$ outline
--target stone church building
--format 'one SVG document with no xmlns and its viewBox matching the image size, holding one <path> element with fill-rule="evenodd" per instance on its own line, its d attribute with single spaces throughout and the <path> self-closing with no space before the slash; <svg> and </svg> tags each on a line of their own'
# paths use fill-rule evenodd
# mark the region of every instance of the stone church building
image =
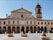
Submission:
<svg viewBox="0 0 53 40">
<path fill-rule="evenodd" d="M 29 11 L 23 8 L 20 8 L 16 10 L 11 11 L 11 15 L 6 15 L 6 18 L 0 18 L 0 33 L 5 33 L 6 32 L 6 33 L 13 33 L 14 32 L 15 33 L 25 32 L 25 33 L 28 33 L 30 31 L 31 33 L 36 33 L 37 32 L 37 33 L 42 33 L 44 31 L 44 32 L 48 32 L 49 31 L 50 33 L 53 33 L 53 20 L 44 20 L 42 19 L 42 7 L 40 6 L 40 4 L 37 4 L 35 8 L 35 16 L 32 15 L 32 12 Z M 37 16 L 35 17 L 35 16 Z"/>
</svg>

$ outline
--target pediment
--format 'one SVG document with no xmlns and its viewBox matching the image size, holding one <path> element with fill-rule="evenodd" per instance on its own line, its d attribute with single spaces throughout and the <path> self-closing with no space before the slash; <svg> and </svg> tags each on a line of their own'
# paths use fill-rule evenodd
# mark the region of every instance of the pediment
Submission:
<svg viewBox="0 0 53 40">
<path fill-rule="evenodd" d="M 15 13 L 20 13 L 18 12 L 23 13 L 21 12 L 28 13 L 33 13 L 23 8 L 19 8 L 21 9 L 18 9 L 10 12 Z"/>
</svg>

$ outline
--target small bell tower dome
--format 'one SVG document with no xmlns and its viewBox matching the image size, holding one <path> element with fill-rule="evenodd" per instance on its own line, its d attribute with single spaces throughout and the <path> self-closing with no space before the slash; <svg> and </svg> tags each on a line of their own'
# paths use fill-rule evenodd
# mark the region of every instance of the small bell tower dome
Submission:
<svg viewBox="0 0 53 40">
<path fill-rule="evenodd" d="M 35 8 L 35 13 L 36 11 L 35 15 L 36 13 L 36 19 L 40 20 L 41 18 L 42 20 L 42 10 L 40 9 L 42 9 L 39 3 L 38 3 Z"/>
</svg>

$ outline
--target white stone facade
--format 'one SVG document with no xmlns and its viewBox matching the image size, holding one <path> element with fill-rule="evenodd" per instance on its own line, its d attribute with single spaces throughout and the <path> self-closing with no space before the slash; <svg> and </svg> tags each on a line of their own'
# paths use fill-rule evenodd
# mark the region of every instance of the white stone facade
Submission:
<svg viewBox="0 0 53 40">
<path fill-rule="evenodd" d="M 13 11 L 11 11 L 11 15 L 10 15 L 5 18 L 0 18 L 0 33 L 6 33 L 4 32 L 10 33 L 15 32 L 16 33 L 20 33 L 21 31 L 24 32 L 28 33 L 29 30 L 31 33 L 36 33 L 37 30 L 38 33 L 42 33 L 43 31 L 45 32 L 47 32 L 50 31 L 48 32 L 53 33 L 53 20 L 43 20 L 42 17 L 42 12 L 40 11 L 41 9 L 40 5 L 38 4 L 36 8 L 36 17 L 35 17 L 31 14 L 33 13 L 23 8 L 18 9 Z M 44 29 L 45 29 L 46 30 L 44 30 Z"/>
</svg>

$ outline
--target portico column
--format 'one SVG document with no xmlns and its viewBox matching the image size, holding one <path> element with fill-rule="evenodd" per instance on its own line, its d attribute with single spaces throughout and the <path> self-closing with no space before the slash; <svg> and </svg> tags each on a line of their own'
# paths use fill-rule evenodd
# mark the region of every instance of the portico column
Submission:
<svg viewBox="0 0 53 40">
<path fill-rule="evenodd" d="M 15 26 L 15 32 L 17 32 L 17 26 Z"/>
<path fill-rule="evenodd" d="M 12 32 L 12 25 L 11 27 L 11 34 Z"/>
<path fill-rule="evenodd" d="M 6 26 L 6 32 L 8 32 L 8 26 Z"/>
<path fill-rule="evenodd" d="M 3 32 L 3 25 L 1 28 L 2 34 Z"/>
<path fill-rule="evenodd" d="M 33 27 L 33 33 L 34 31 L 34 25 Z"/>
<path fill-rule="evenodd" d="M 26 26 L 24 26 L 24 32 L 26 32 Z"/>
<path fill-rule="evenodd" d="M 1 28 L 3 31 L 3 26 Z"/>
<path fill-rule="evenodd" d="M 30 25 L 29 27 L 29 32 L 30 30 Z"/>
<path fill-rule="evenodd" d="M 20 26 L 20 34 L 21 32 L 21 27 L 23 26 Z"/>
</svg>

